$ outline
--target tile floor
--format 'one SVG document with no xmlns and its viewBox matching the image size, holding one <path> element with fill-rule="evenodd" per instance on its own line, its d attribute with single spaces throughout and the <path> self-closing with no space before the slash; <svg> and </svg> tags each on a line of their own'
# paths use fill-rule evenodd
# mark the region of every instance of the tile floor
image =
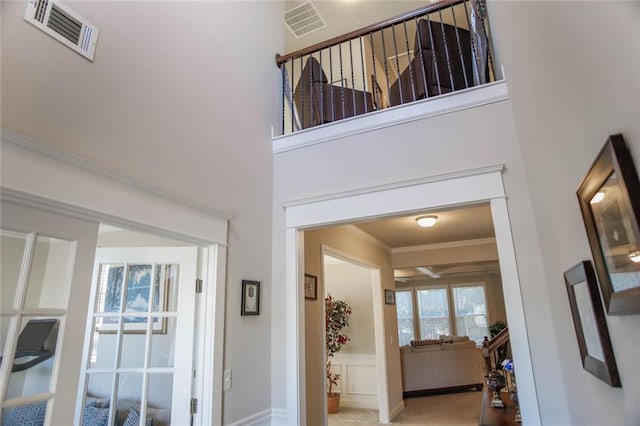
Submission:
<svg viewBox="0 0 640 426">
<path fill-rule="evenodd" d="M 476 391 L 467 391 L 429 396 L 409 398 L 405 399 L 405 409 L 393 420 L 392 425 L 416 426 L 477 426 L 480 414 L 480 408 L 482 396 L 482 392 Z M 371 426 L 382 425 L 378 421 L 378 411 L 374 410 L 347 408 L 341 407 L 339 413 L 329 415 L 329 426 Z"/>
</svg>

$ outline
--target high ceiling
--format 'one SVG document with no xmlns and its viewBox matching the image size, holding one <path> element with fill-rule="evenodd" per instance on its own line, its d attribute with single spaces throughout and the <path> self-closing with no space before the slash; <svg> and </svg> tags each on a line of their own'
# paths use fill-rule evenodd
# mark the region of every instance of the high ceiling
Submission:
<svg viewBox="0 0 640 426">
<path fill-rule="evenodd" d="M 285 28 L 286 33 L 285 44 L 287 53 L 295 51 L 349 32 L 393 17 L 429 4 L 429 0 L 418 1 L 398 0 L 313 0 L 312 2 L 318 12 L 328 26 L 298 38 L 292 32 Z M 306 2 L 304 1 L 285 1 L 285 10 L 289 10 Z"/>
</svg>

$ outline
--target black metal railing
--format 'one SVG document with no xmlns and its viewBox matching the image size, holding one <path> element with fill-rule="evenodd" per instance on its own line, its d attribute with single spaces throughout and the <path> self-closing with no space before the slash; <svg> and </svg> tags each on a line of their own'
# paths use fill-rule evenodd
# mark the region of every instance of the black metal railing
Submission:
<svg viewBox="0 0 640 426">
<path fill-rule="evenodd" d="M 485 0 L 444 0 L 286 55 L 276 55 L 276 63 L 282 74 L 283 106 L 283 134 L 289 133 L 363 114 L 496 81 Z"/>
</svg>

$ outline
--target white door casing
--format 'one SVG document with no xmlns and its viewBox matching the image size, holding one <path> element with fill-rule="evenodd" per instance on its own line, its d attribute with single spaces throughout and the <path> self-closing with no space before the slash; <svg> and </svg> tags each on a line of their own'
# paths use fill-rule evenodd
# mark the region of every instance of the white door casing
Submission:
<svg viewBox="0 0 640 426">
<path fill-rule="evenodd" d="M 2 228 L 27 234 L 28 236 L 17 288 L 17 297 L 11 309 L 3 309 L 3 320 L 11 317 L 0 375 L 0 385 L 3 408 L 45 400 L 49 400 L 45 424 L 72 424 L 74 403 L 79 377 L 81 353 L 78 349 L 83 338 L 89 288 L 86 284 L 90 280 L 98 230 L 98 223 L 69 217 L 3 200 L 1 206 Z M 51 374 L 48 386 L 44 384 L 45 390 L 36 394 L 28 392 L 24 395 L 4 401 L 11 376 L 19 373 L 11 373 L 12 359 L 19 333 L 25 320 L 30 318 L 55 318 L 59 320 L 58 338 L 54 355 L 51 359 Z M 33 267 L 37 242 L 44 241 L 62 242 L 70 247 L 68 256 L 47 259 L 46 274 L 53 270 L 55 275 L 49 281 L 50 289 L 40 288 L 42 294 L 38 303 L 34 304 L 25 301 L 32 289 L 29 275 Z M 3 291 L 9 284 L 3 282 Z M 58 302 L 51 303 L 52 296 Z"/>
<path fill-rule="evenodd" d="M 196 273 L 198 257 L 198 247 L 142 247 L 138 248 L 97 248 L 92 282 L 91 301 L 88 317 L 83 355 L 82 385 L 78 390 L 76 424 L 80 424 L 84 395 L 89 392 L 100 392 L 100 398 L 111 398 L 112 416 L 116 414 L 115 402 L 124 398 L 116 394 L 118 387 L 117 377 L 140 377 L 139 393 L 131 389 L 126 390 L 135 394 L 134 400 L 141 403 L 140 411 L 141 419 L 146 417 L 147 400 L 153 405 L 153 397 L 159 397 L 157 390 L 153 388 L 154 378 L 166 385 L 172 383 L 171 387 L 163 389 L 162 394 L 171 393 L 171 424 L 188 424 L 190 417 L 190 401 L 192 393 Z M 102 268 L 108 265 L 117 265 L 125 270 L 123 287 L 128 287 L 129 280 L 127 274 L 128 269 L 147 265 L 153 268 L 150 277 L 155 277 L 155 270 L 163 265 L 172 265 L 176 276 L 164 285 L 148 289 L 149 293 L 160 291 L 158 308 L 134 314 L 146 317 L 143 325 L 127 323 L 126 307 L 128 300 L 123 301 L 122 311 L 106 313 L 98 309 L 99 285 Z M 100 328 L 95 322 L 106 318 L 119 319 L 111 334 L 97 332 Z M 90 388 L 91 377 L 111 376 L 110 385 Z M 93 364 L 92 357 L 107 359 L 106 365 Z M 124 328 L 138 326 L 135 334 Z M 98 357 L 98 349 L 110 352 Z M 169 402 L 164 400 L 161 408 L 168 408 Z M 101 344 L 100 339 L 108 339 L 108 345 Z M 132 364 L 129 359 L 137 359 Z M 168 374 L 172 379 L 167 382 Z M 125 338 L 129 342 L 125 347 Z M 162 351 L 162 358 L 157 356 Z"/>
<path fill-rule="evenodd" d="M 306 404 L 304 370 L 304 318 L 302 310 L 304 306 L 302 287 L 304 259 L 302 229 L 332 224 L 347 223 L 365 218 L 369 219 L 397 214 L 490 201 L 503 280 L 507 314 L 509 320 L 513 354 L 518 360 L 518 368 L 522 373 L 518 382 L 520 405 L 523 421 L 532 425 L 539 425 L 541 421 L 533 376 L 533 372 L 512 235 L 502 179 L 503 165 L 499 165 L 455 173 L 335 194 L 304 200 L 297 200 L 285 204 L 286 319 L 286 352 L 287 364 L 296 367 L 288 370 L 286 382 L 287 388 L 287 419 L 292 424 L 305 424 L 306 414 Z"/>
</svg>

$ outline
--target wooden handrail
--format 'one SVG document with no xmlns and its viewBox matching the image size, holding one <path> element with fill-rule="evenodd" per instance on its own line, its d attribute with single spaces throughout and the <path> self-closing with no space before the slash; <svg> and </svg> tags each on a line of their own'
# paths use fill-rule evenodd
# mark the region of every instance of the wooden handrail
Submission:
<svg viewBox="0 0 640 426">
<path fill-rule="evenodd" d="M 494 351 L 499 347 L 500 347 L 509 341 L 509 334 L 508 327 L 502 330 L 492 338 L 489 342 L 489 351 Z"/>
<path fill-rule="evenodd" d="M 438 10 L 464 3 L 469 0 L 443 0 L 436 3 L 431 4 L 370 25 L 313 45 L 290 53 L 285 55 L 276 54 L 276 64 L 279 69 L 281 65 L 290 59 L 310 54 L 322 49 L 342 43 L 384 28 L 389 27 L 397 23 L 429 13 Z"/>
</svg>

